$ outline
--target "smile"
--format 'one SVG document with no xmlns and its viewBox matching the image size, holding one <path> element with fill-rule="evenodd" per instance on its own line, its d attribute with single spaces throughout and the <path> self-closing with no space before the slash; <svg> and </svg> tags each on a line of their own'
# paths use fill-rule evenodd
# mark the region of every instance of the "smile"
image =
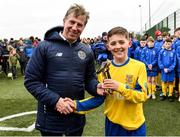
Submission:
<svg viewBox="0 0 180 137">
<path fill-rule="evenodd" d="M 122 48 L 118 48 L 120 49 L 115 49 L 114 52 L 123 52 L 125 50 Z"/>
</svg>

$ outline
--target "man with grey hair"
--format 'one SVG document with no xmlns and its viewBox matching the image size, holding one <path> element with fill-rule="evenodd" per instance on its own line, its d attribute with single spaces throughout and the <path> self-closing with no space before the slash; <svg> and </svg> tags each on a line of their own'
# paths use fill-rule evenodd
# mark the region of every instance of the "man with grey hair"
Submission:
<svg viewBox="0 0 180 137">
<path fill-rule="evenodd" d="M 40 130 L 42 136 L 60 136 L 64 135 L 71 136 L 81 136 L 82 134 L 85 123 L 85 115 L 81 115 L 73 113 L 74 109 L 74 104 L 73 100 L 79 100 L 84 99 L 85 90 L 91 94 L 97 96 L 99 92 L 103 92 L 101 87 L 96 78 L 93 54 L 91 50 L 86 46 L 80 43 L 80 36 L 84 29 L 88 21 L 89 17 L 89 13 L 85 10 L 83 6 L 75 4 L 69 8 L 63 20 L 63 27 L 56 27 L 51 29 L 46 32 L 44 39 L 37 47 L 34 52 L 30 60 L 27 65 L 24 84 L 27 89 L 38 101 L 38 110 L 36 124 L 36 129 Z"/>
</svg>

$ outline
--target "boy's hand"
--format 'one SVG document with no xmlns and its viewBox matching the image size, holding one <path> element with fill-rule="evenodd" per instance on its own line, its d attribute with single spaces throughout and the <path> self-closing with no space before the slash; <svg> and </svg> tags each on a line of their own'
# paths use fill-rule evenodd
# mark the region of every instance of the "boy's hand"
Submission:
<svg viewBox="0 0 180 137">
<path fill-rule="evenodd" d="M 72 109 L 75 109 L 75 104 L 73 100 L 67 97 L 64 99 L 65 103 L 69 104 Z"/>
<path fill-rule="evenodd" d="M 151 71 L 152 69 L 152 64 L 149 64 L 148 67 Z"/>
<path fill-rule="evenodd" d="M 111 79 L 104 79 L 103 88 L 106 89 L 111 89 L 116 91 L 117 90 L 119 86 L 119 82 L 116 81 Z"/>
<path fill-rule="evenodd" d="M 164 68 L 164 72 L 167 73 L 168 73 L 168 69 L 166 68 Z"/>
</svg>

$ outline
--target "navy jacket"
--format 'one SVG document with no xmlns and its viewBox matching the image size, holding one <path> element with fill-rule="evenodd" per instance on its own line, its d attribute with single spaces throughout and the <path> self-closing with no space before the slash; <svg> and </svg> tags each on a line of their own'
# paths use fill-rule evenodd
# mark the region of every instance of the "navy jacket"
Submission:
<svg viewBox="0 0 180 137">
<path fill-rule="evenodd" d="M 91 49 L 81 43 L 79 38 L 75 43 L 71 44 L 64 40 L 60 37 L 59 32 L 63 30 L 63 27 L 55 27 L 47 32 L 45 35 L 45 40 L 40 43 L 35 50 L 27 66 L 25 76 L 25 80 L 24 84 L 27 89 L 38 101 L 38 111 L 36 124 L 36 128 L 43 131 L 61 133 L 66 133 L 73 132 L 77 130 L 85 125 L 85 116 L 73 113 L 68 115 L 61 114 L 55 110 L 55 106 L 57 102 L 60 97 L 68 97 L 72 99 L 79 100 L 84 99 L 84 90 L 88 91 L 92 95 L 97 95 L 96 88 L 98 83 L 96 77 L 94 63 L 94 59 L 93 54 Z"/>
</svg>

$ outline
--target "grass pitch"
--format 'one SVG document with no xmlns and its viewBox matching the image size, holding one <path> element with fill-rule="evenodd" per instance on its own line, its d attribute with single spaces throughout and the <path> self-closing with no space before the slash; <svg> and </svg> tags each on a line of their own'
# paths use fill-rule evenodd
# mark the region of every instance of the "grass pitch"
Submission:
<svg viewBox="0 0 180 137">
<path fill-rule="evenodd" d="M 160 101 L 158 97 L 156 100 L 148 100 L 144 105 L 144 110 L 146 119 L 147 131 L 147 136 L 180 136 L 180 103 L 176 101 L 174 102 L 169 102 L 168 100 Z M 7 78 L 2 74 L 0 74 L 0 118 L 10 115 L 19 113 L 23 112 L 32 111 L 36 110 L 36 100 L 28 93 L 24 87 L 23 82 L 23 77 L 19 75 L 16 80 L 12 80 Z M 87 123 L 85 127 L 83 135 L 88 136 L 104 136 L 104 120 L 105 118 L 103 114 L 103 104 L 102 106 L 91 112 L 87 116 Z M 0 127 L 17 127 L 21 128 L 30 126 L 35 120 L 36 116 L 37 115 L 33 114 L 32 115 L 24 116 L 15 118 L 0 122 Z M 36 129 L 31 132 L 8 131 L 0 131 L 0 136 L 40 136 L 40 134 Z"/>
</svg>

